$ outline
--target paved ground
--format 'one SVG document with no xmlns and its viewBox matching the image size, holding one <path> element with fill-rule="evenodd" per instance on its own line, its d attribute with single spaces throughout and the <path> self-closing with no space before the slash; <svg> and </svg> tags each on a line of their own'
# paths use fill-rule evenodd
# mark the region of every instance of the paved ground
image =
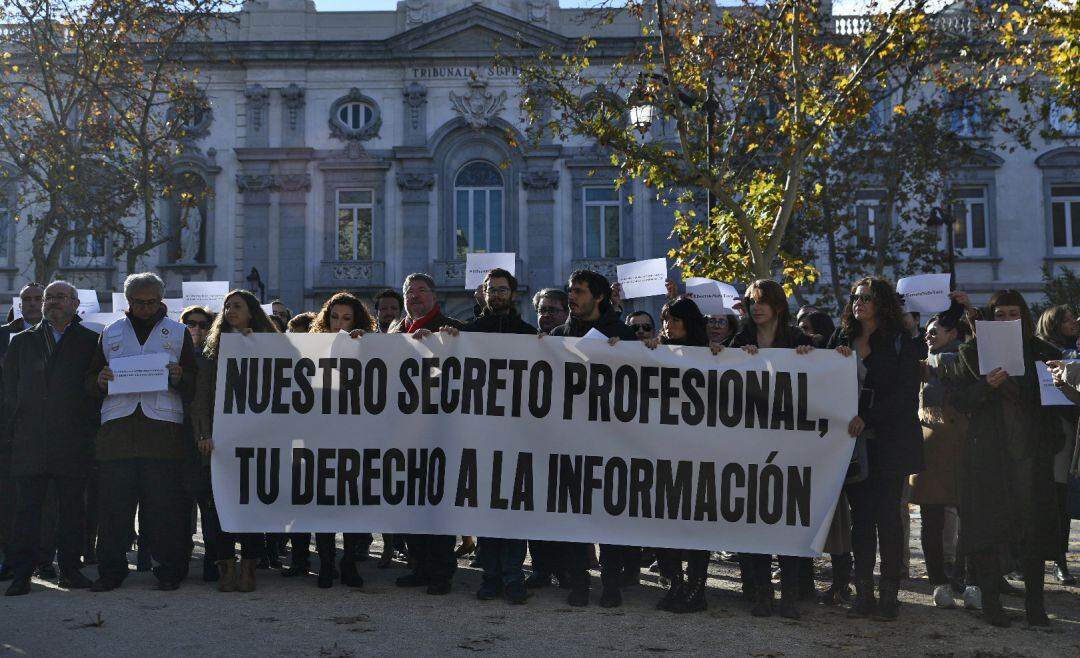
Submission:
<svg viewBox="0 0 1080 658">
<path fill-rule="evenodd" d="M 275 572 L 260 571 L 257 592 L 221 594 L 211 585 L 190 579 L 177 593 L 154 591 L 152 575 L 133 572 L 121 589 L 109 593 L 67 592 L 36 579 L 31 596 L 0 599 L 0 655 L 61 656 L 184 656 L 188 655 L 349 657 L 362 655 L 503 654 L 591 655 L 608 653 L 773 656 L 867 655 L 1050 656 L 1080 655 L 1080 589 L 1055 586 L 1047 570 L 1047 607 L 1053 623 L 1049 629 L 1031 629 L 1022 620 L 1022 598 L 1006 597 L 1005 604 L 1016 619 L 1013 629 L 989 628 L 975 612 L 934 609 L 917 541 L 912 546 L 912 579 L 905 581 L 899 622 L 850 621 L 840 609 L 804 603 L 802 621 L 753 618 L 738 596 L 737 569 L 728 563 L 713 563 L 708 612 L 681 617 L 652 609 L 660 594 L 655 575 L 643 573 L 643 585 L 628 590 L 622 608 L 607 611 L 597 606 L 599 583 L 595 577 L 593 603 L 585 609 L 566 606 L 564 592 L 549 587 L 534 595 L 525 606 L 510 606 L 501 601 L 479 602 L 474 597 L 480 575 L 463 560 L 451 595 L 442 598 L 394 587 L 393 579 L 405 571 L 401 564 L 390 570 L 377 570 L 373 559 L 361 565 L 367 584 L 361 591 L 340 586 L 318 591 L 314 578 L 284 579 Z M 1080 522 L 1073 522 L 1073 558 L 1080 557 Z M 818 563 L 818 574 L 828 570 L 827 559 Z M 1080 573 L 1080 558 L 1071 562 L 1073 573 Z M 913 519 L 913 536 L 918 537 L 918 518 Z"/>
</svg>

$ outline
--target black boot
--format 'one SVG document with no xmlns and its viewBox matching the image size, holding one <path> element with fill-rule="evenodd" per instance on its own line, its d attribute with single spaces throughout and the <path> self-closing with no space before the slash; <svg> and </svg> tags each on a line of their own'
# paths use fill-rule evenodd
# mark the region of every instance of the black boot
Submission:
<svg viewBox="0 0 1080 658">
<path fill-rule="evenodd" d="M 764 587 L 759 584 L 754 587 L 755 597 L 754 605 L 751 610 L 751 614 L 756 617 L 771 617 L 772 611 L 774 592 L 773 587 L 770 581 L 768 586 Z"/>
<path fill-rule="evenodd" d="M 814 574 L 814 562 L 812 558 L 799 558 L 798 600 L 814 600 L 817 594 L 815 585 Z"/>
<path fill-rule="evenodd" d="M 204 557 L 203 560 L 202 581 L 207 582 L 217 582 L 220 577 L 219 571 L 215 562 L 213 559 Z"/>
<path fill-rule="evenodd" d="M 856 583 L 856 598 L 852 605 L 849 609 L 847 615 L 852 618 L 865 618 L 873 616 L 876 613 L 877 605 L 874 594 L 874 583 L 872 578 L 867 579 L 859 579 Z"/>
<path fill-rule="evenodd" d="M 800 597 L 798 589 L 788 588 L 783 588 L 781 594 L 780 607 L 779 612 L 782 617 L 797 620 L 801 618 L 801 614 L 799 612 L 797 603 Z"/>
<path fill-rule="evenodd" d="M 707 603 L 705 597 L 707 582 L 709 553 L 705 551 L 688 551 L 687 570 L 687 583 L 682 595 L 673 602 L 668 609 L 672 612 L 684 614 L 707 610 Z"/>
<path fill-rule="evenodd" d="M 333 553 L 328 556 L 320 555 L 320 567 L 317 582 L 318 588 L 331 588 L 335 577 L 334 558 Z"/>
<path fill-rule="evenodd" d="M 880 585 L 880 592 L 878 612 L 876 619 L 883 621 L 893 621 L 897 619 L 899 611 L 899 604 L 898 597 L 899 583 L 882 579 Z"/>
<path fill-rule="evenodd" d="M 1009 627 L 1011 623 L 1002 606 L 999 585 L 1001 579 L 996 555 L 980 554 L 973 557 L 973 563 L 981 592 L 981 600 L 984 619 L 990 624 L 997 627 Z"/>
<path fill-rule="evenodd" d="M 656 610 L 670 611 L 672 605 L 684 595 L 685 583 L 682 579 L 680 573 L 680 579 L 672 581 L 670 586 L 661 600 L 656 603 Z"/>
<path fill-rule="evenodd" d="M 343 585 L 354 588 L 359 588 L 364 586 L 364 580 L 357 570 L 355 559 L 349 559 L 350 555 L 342 558 L 340 567 L 341 581 Z"/>
<path fill-rule="evenodd" d="M 848 554 L 834 554 L 831 556 L 833 579 L 833 583 L 827 591 L 821 596 L 821 602 L 827 605 L 841 605 L 847 603 L 850 599 L 851 594 L 850 589 L 852 562 L 852 556 Z"/>
<path fill-rule="evenodd" d="M 1025 583 L 1025 613 L 1028 624 L 1032 626 L 1049 626 L 1049 621 L 1044 604 L 1044 563 L 1040 560 L 1026 560 L 1023 565 L 1023 572 Z"/>
</svg>

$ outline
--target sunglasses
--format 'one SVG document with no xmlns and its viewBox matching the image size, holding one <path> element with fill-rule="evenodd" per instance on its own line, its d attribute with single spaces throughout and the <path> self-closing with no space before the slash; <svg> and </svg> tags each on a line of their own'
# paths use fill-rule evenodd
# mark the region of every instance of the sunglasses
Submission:
<svg viewBox="0 0 1080 658">
<path fill-rule="evenodd" d="M 188 328 L 199 328 L 205 330 L 209 330 L 212 324 L 208 319 L 207 321 L 188 321 L 185 323 Z"/>
<path fill-rule="evenodd" d="M 651 332 L 653 329 L 652 324 L 642 323 L 631 325 L 635 332 Z"/>
<path fill-rule="evenodd" d="M 864 294 L 860 295 L 852 294 L 850 297 L 850 302 L 853 304 L 857 302 L 864 303 L 870 303 L 874 302 L 873 296 L 869 294 Z"/>
</svg>

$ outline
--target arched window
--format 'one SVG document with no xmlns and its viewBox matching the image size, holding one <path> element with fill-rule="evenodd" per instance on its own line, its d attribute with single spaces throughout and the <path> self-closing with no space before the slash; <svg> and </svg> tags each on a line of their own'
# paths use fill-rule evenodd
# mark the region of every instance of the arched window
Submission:
<svg viewBox="0 0 1080 658">
<path fill-rule="evenodd" d="M 458 173 L 454 181 L 455 201 L 456 254 L 459 259 L 463 259 L 466 253 L 504 252 L 503 208 L 504 186 L 503 177 L 495 166 L 487 162 L 477 161 L 465 165 Z"/>
</svg>

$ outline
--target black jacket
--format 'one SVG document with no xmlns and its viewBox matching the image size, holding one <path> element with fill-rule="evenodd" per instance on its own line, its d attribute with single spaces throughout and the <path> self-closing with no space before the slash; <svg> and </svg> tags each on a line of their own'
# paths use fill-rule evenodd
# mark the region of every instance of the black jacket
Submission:
<svg viewBox="0 0 1080 658">
<path fill-rule="evenodd" d="M 778 348 L 787 348 L 791 349 L 805 345 L 815 347 L 815 340 L 797 328 L 790 328 L 788 336 L 790 340 L 786 340 L 781 336 L 777 336 L 777 342 L 771 347 Z M 731 348 L 740 348 L 747 345 L 758 346 L 756 325 L 751 322 L 742 326 L 737 334 L 728 341 Z"/>
<path fill-rule="evenodd" d="M 460 329 L 463 332 L 494 333 L 536 335 L 537 329 L 523 320 L 516 310 L 512 309 L 509 314 L 501 315 L 491 314 L 486 310 L 472 320 L 464 324 Z"/>
<path fill-rule="evenodd" d="M 867 373 L 859 399 L 859 413 L 872 437 L 867 443 L 870 472 L 889 475 L 906 475 L 922 471 L 925 467 L 921 426 L 918 416 L 920 377 L 920 350 L 916 340 L 897 332 L 879 329 L 869 337 L 870 353 L 864 361 Z M 840 345 L 853 347 L 853 339 L 839 328 L 827 344 L 830 350 Z"/>
<path fill-rule="evenodd" d="M 601 315 L 596 322 L 588 322 L 579 320 L 571 315 L 564 324 L 554 328 L 549 334 L 553 336 L 570 337 L 583 337 L 590 329 L 594 328 L 609 338 L 618 336 L 621 340 L 637 340 L 637 336 L 631 327 L 623 323 L 619 314 L 613 310 Z"/>
<path fill-rule="evenodd" d="M 92 463 L 100 403 L 85 393 L 84 379 L 97 346 L 98 334 L 73 321 L 67 328 L 59 343 L 55 343 L 50 326 L 44 321 L 34 328 L 14 335 L 5 356 L 3 369 L 5 437 L 11 446 L 11 476 L 18 477 L 41 475 L 84 476 Z"/>
</svg>

